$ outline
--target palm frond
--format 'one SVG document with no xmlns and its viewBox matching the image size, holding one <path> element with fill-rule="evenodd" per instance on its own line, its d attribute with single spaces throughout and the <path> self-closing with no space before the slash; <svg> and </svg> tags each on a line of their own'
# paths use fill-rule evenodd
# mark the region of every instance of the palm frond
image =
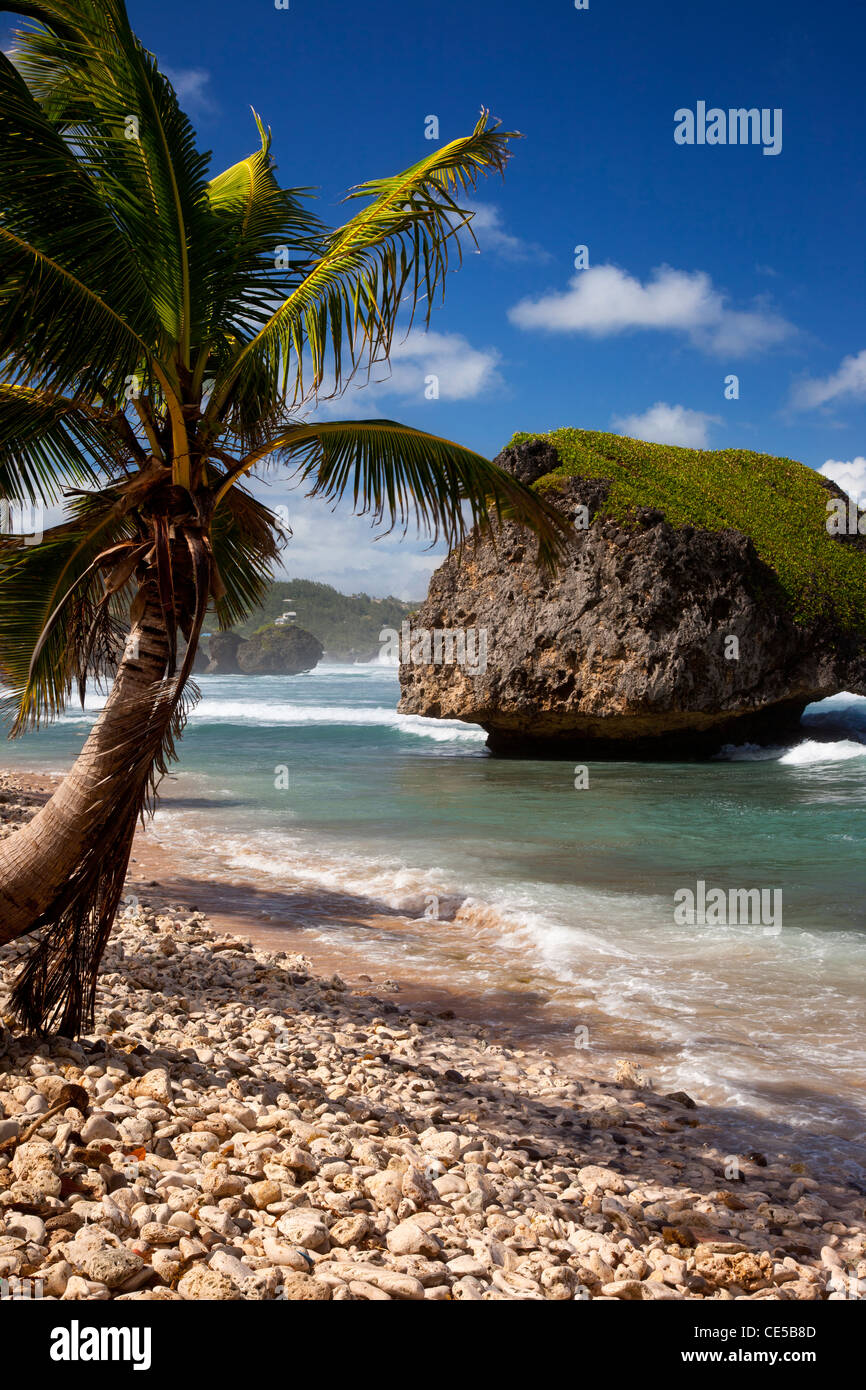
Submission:
<svg viewBox="0 0 866 1390">
<path fill-rule="evenodd" d="M 11 382 L 0 382 L 0 496 L 22 502 L 57 502 L 65 487 L 99 486 L 106 474 L 114 474 L 135 457 L 135 440 L 117 418 L 93 408 L 88 403 L 39 391 Z"/>
<path fill-rule="evenodd" d="M 135 530 L 129 518 L 119 513 L 115 491 L 78 498 L 73 519 L 45 532 L 41 544 L 30 546 L 14 536 L 0 537 L 0 672 L 12 688 L 4 703 L 7 715 L 14 712 L 13 735 L 61 712 L 91 655 L 90 647 L 98 634 L 92 630 L 96 609 L 106 593 L 101 574 L 94 564 L 100 554 L 134 538 Z M 106 620 L 119 614 L 122 599 L 116 594 L 106 612 Z"/>
<path fill-rule="evenodd" d="M 47 26 L 71 42 L 85 43 L 105 25 L 111 23 L 124 9 L 123 0 L 0 0 L 0 12 L 10 12 Z"/>
<path fill-rule="evenodd" d="M 375 525 L 385 523 L 389 530 L 399 526 L 406 532 L 412 519 L 434 542 L 442 536 L 451 546 L 463 540 L 472 525 L 485 530 L 492 520 L 514 520 L 536 532 L 542 563 L 552 565 L 572 531 L 561 515 L 539 495 L 482 456 L 449 440 L 384 419 L 368 421 L 334 421 L 294 425 L 273 439 L 267 449 L 247 457 L 221 486 L 219 496 L 225 495 L 235 479 L 269 458 L 296 464 L 300 479 L 313 483 L 309 495 L 320 496 L 334 504 L 347 495 L 357 514 L 370 514 Z"/>
<path fill-rule="evenodd" d="M 210 541 L 221 593 L 214 603 L 221 628 L 229 628 L 244 620 L 259 605 L 273 577 L 281 546 L 278 522 L 271 510 L 236 483 L 228 488 L 212 518 Z"/>
<path fill-rule="evenodd" d="M 97 177 L 108 207 L 134 248 L 166 341 L 178 345 L 181 362 L 188 366 L 191 344 L 208 310 L 204 286 L 209 274 L 207 179 L 209 155 L 198 151 L 193 127 L 181 108 L 171 83 L 132 31 L 123 4 L 114 1 L 101 8 L 96 32 L 73 40 L 43 14 L 42 25 L 17 37 L 16 63 L 49 121 L 67 142 L 81 168 Z"/>
<path fill-rule="evenodd" d="M 43 112 L 9 59 L 0 53 L 0 355 L 9 370 L 61 391 L 70 389 L 121 397 L 129 377 L 136 373 L 158 328 L 148 289 L 130 245 L 104 202 L 104 194 L 81 166 Z"/>
<path fill-rule="evenodd" d="M 344 381 L 343 354 L 348 354 L 353 372 L 362 359 L 371 362 L 388 353 L 407 285 L 413 306 L 426 299 L 425 319 L 428 323 L 436 292 L 443 287 L 451 244 L 458 246 L 457 233 L 471 220 L 471 213 L 460 208 L 454 195 L 474 187 L 480 174 L 504 169 L 513 132 L 501 132 L 484 111 L 472 134 L 450 143 L 396 176 L 367 182 L 350 191 L 350 198 L 371 198 L 369 206 L 326 239 L 321 257 L 258 333 L 243 345 L 230 369 L 219 379 L 206 416 L 211 424 L 222 418 L 228 396 L 233 395 L 236 409 L 243 409 L 249 378 L 264 362 L 268 374 L 287 385 L 292 377 L 296 402 L 304 397 L 304 349 L 312 359 L 312 389 L 320 387 L 327 367 L 333 372 L 335 393 Z"/>
<path fill-rule="evenodd" d="M 265 325 L 273 313 L 275 302 L 281 302 L 302 279 L 301 267 L 320 255 L 327 229 L 301 200 L 310 190 L 281 188 L 275 176 L 275 163 L 271 154 L 271 134 L 254 113 L 262 146 L 214 178 L 208 186 L 208 199 L 213 216 L 217 243 L 213 246 L 211 288 L 211 325 L 219 340 L 212 345 L 220 363 L 228 364 L 240 343 Z"/>
</svg>

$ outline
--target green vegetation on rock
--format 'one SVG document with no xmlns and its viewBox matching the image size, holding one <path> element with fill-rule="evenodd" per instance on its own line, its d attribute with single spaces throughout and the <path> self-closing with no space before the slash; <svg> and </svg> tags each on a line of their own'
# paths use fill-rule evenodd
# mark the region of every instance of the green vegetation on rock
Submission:
<svg viewBox="0 0 866 1390">
<path fill-rule="evenodd" d="M 248 639 L 241 642 L 237 652 L 237 661 L 242 671 L 249 674 L 297 674 L 311 670 L 316 666 L 322 655 L 322 645 L 316 637 L 301 627 L 294 625 L 285 627 L 273 626 L 266 627 Z"/>
<path fill-rule="evenodd" d="M 862 631 L 866 625 L 866 544 L 861 537 L 837 538 L 827 532 L 827 503 L 831 494 L 816 471 L 796 461 L 743 450 L 706 451 L 651 443 L 603 432 L 564 428 L 544 434 L 517 433 L 509 443 L 514 446 L 536 438 L 546 440 L 557 450 L 562 466 L 536 482 L 536 489 L 555 493 L 560 478 L 577 477 L 610 479 L 611 487 L 603 512 L 627 525 L 638 507 L 656 508 L 675 528 L 689 525 L 710 530 L 734 529 L 750 537 L 760 558 L 775 571 L 797 620 L 833 619 L 844 629 Z"/>
</svg>

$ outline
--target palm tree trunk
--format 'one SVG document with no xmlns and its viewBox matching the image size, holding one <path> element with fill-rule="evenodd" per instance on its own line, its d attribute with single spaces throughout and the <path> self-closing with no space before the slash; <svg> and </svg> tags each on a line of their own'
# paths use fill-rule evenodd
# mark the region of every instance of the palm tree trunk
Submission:
<svg viewBox="0 0 866 1390">
<path fill-rule="evenodd" d="M 73 767 L 50 800 L 29 823 L 0 843 L 0 944 L 41 929 L 42 935 L 15 983 L 11 1005 L 25 1028 L 38 1032 L 56 1030 L 73 1036 L 92 1023 L 97 970 L 120 900 L 137 819 L 161 770 L 177 712 L 177 681 L 165 679 L 169 655 L 169 637 L 155 579 L 148 577 L 140 588 L 139 617 L 135 620 L 108 699 Z"/>
</svg>

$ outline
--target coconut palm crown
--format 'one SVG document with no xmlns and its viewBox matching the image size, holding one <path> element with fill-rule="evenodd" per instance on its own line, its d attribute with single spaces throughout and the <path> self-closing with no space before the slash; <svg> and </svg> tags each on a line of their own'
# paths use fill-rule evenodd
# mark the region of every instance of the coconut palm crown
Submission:
<svg viewBox="0 0 866 1390">
<path fill-rule="evenodd" d="M 0 844 L 0 943 L 33 932 L 34 946 L 15 982 L 11 1008 L 27 1029 L 75 1034 L 92 1021 L 97 967 L 117 911 L 136 822 L 149 806 L 183 725 L 197 640 L 209 607 L 226 628 L 252 612 L 270 579 L 282 541 L 280 523 L 242 482 L 257 467 L 288 463 L 308 492 L 334 502 L 345 495 L 377 524 L 418 528 L 456 544 L 471 527 L 509 516 L 534 529 L 543 561 L 556 555 L 562 523 L 542 499 L 471 450 L 389 420 L 315 422 L 307 418 L 321 391 L 341 392 L 353 374 L 388 358 L 398 321 L 421 305 L 425 324 L 471 215 L 459 202 L 482 174 L 505 169 L 510 138 L 484 111 L 471 134 L 438 148 L 397 176 L 370 180 L 349 191 L 350 219 L 332 229 L 309 209 L 309 190 L 280 187 L 267 130 L 259 118 L 255 152 L 215 177 L 171 85 L 130 27 L 123 0 L 20 0 L 0 7 L 25 16 L 12 59 L 0 52 L 0 500 L 23 506 L 66 502 L 65 519 L 41 537 L 0 537 L 0 669 L 13 692 L 13 734 L 54 716 L 93 678 L 111 680 L 109 697 L 69 775 L 32 821 Z"/>
</svg>

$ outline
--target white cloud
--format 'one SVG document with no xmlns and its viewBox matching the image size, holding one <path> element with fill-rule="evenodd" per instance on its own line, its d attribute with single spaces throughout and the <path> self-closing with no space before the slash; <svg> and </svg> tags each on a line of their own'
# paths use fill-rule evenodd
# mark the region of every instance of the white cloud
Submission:
<svg viewBox="0 0 866 1390">
<path fill-rule="evenodd" d="M 330 584 L 342 591 L 350 593 L 363 591 L 379 597 L 390 594 L 403 599 L 419 599 L 426 594 L 430 575 L 443 561 L 447 548 L 441 543 L 433 550 L 428 549 L 430 539 L 418 541 L 413 525 L 403 539 L 401 529 L 378 539 L 369 517 L 353 516 L 349 496 L 334 510 L 320 498 L 306 498 L 301 489 L 291 489 L 283 479 L 267 485 L 261 480 L 252 480 L 251 490 L 272 508 L 281 504 L 287 507 L 292 535 L 282 555 L 282 574 L 286 577 L 298 576 Z"/>
<path fill-rule="evenodd" d="M 250 487 L 269 506 L 286 505 L 293 534 L 281 559 L 286 576 L 298 575 L 332 584 L 344 592 L 366 591 L 377 597 L 391 594 L 408 600 L 424 597 L 432 571 L 441 564 L 447 549 L 443 544 L 428 550 L 429 538 L 419 540 L 412 522 L 404 539 L 400 530 L 377 539 L 369 517 L 353 517 L 348 495 L 333 513 L 322 499 L 305 499 L 302 490 L 290 488 L 290 468 L 286 474 L 251 480 Z M 362 419 L 396 415 L 395 403 L 425 406 L 425 378 L 434 374 L 439 377 L 440 401 L 469 401 L 503 385 L 498 369 L 499 354 L 495 349 L 476 349 L 463 336 L 412 329 L 405 338 L 396 340 L 388 362 L 378 365 L 366 386 L 366 373 L 361 371 L 344 395 L 322 400 L 305 413 L 309 419 Z"/>
<path fill-rule="evenodd" d="M 390 594 L 409 599 L 424 597 L 431 574 L 445 556 L 444 544 L 430 552 L 428 539 L 418 540 L 412 523 L 404 539 L 400 530 L 377 539 L 369 517 L 353 517 L 349 496 L 333 511 L 320 499 L 306 499 L 301 490 L 290 488 L 290 474 L 251 481 L 252 490 L 269 506 L 286 505 L 293 534 L 283 555 L 283 572 L 329 583 L 346 592 L 365 591 L 379 597 Z M 475 349 L 463 336 L 412 329 L 406 337 L 395 342 L 388 362 L 378 367 L 365 387 L 365 373 L 359 373 L 355 383 L 341 396 L 323 400 L 306 414 L 311 419 L 361 419 L 396 415 L 395 403 L 425 405 L 425 379 L 434 373 L 439 379 L 439 400 L 456 401 L 472 400 L 503 385 L 498 370 L 499 355 L 494 349 Z"/>
<path fill-rule="evenodd" d="M 857 354 L 845 357 L 836 372 L 824 378 L 801 381 L 794 389 L 792 398 L 794 406 L 801 409 L 817 408 L 837 399 L 852 398 L 866 398 L 866 348 Z"/>
<path fill-rule="evenodd" d="M 858 456 L 850 461 L 827 460 L 818 471 L 832 481 L 857 502 L 859 507 L 866 508 L 866 457 Z"/>
<path fill-rule="evenodd" d="M 692 410 L 679 405 L 670 405 L 664 402 L 658 402 L 643 413 L 614 419 L 612 423 L 613 428 L 629 437 L 656 443 L 678 445 L 691 448 L 706 448 L 708 441 L 708 424 L 718 421 L 719 417 Z"/>
<path fill-rule="evenodd" d="M 422 405 L 429 399 L 448 401 L 470 401 L 501 388 L 503 383 L 498 367 L 500 356 L 496 349 L 476 349 L 461 335 L 411 329 L 407 337 L 395 341 L 388 362 L 374 367 L 367 385 L 366 374 L 360 373 L 343 397 L 321 401 L 315 413 L 326 418 L 374 417 L 382 413 L 381 399 L 391 397 Z M 431 376 L 438 381 L 438 398 L 428 398 L 426 394 Z"/>
<path fill-rule="evenodd" d="M 477 240 L 479 249 L 482 253 L 488 250 L 510 261 L 524 261 L 530 259 L 550 260 L 549 253 L 535 243 L 528 242 L 506 231 L 503 225 L 501 211 L 496 204 L 469 204 L 474 214 L 469 225 Z"/>
<path fill-rule="evenodd" d="M 716 354 L 739 355 L 762 350 L 779 343 L 794 334 L 794 326 L 759 301 L 753 309 L 733 310 L 705 272 L 683 272 L 664 265 L 654 270 L 645 284 L 610 264 L 579 271 L 571 278 L 567 291 L 555 291 L 534 300 L 527 297 L 509 310 L 509 319 L 521 328 L 605 337 L 635 329 L 682 332 L 701 350 Z"/>
<path fill-rule="evenodd" d="M 195 114 L 207 114 L 216 111 L 216 104 L 210 91 L 210 72 L 200 68 L 182 69 L 161 64 L 161 70 L 172 84 L 182 107 Z"/>
</svg>

